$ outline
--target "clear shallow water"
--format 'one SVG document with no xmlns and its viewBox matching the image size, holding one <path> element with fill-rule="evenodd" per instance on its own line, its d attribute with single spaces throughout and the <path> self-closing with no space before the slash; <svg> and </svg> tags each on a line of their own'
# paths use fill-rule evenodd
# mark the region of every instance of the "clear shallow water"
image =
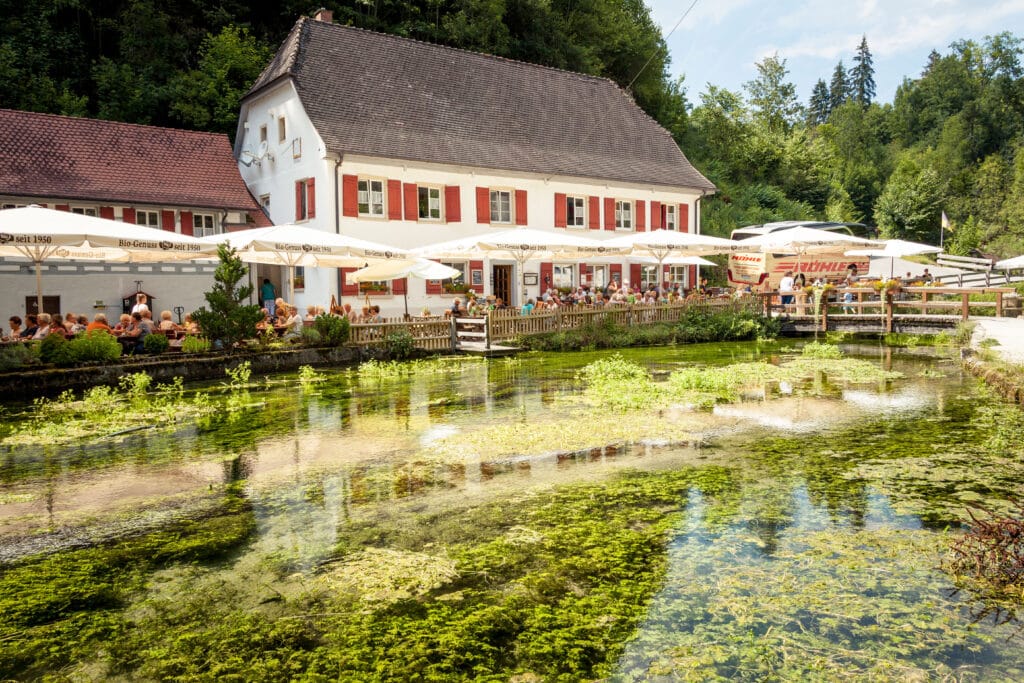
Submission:
<svg viewBox="0 0 1024 683">
<path fill-rule="evenodd" d="M 601 511 L 602 496 L 638 471 L 650 497 L 681 487 L 656 521 L 643 494 L 637 494 L 635 520 L 627 508 L 619 526 L 665 524 L 662 544 L 634 574 L 622 566 L 613 585 L 646 582 L 634 615 L 593 604 L 581 618 L 614 634 L 600 641 L 608 662 L 580 669 L 617 680 L 830 680 L 862 677 L 877 680 L 1015 680 L 1024 675 L 1019 626 L 988 617 L 983 603 L 956 589 L 939 564 L 968 502 L 1006 500 L 1024 481 L 1023 454 L 986 452 L 976 410 L 990 400 L 950 362 L 921 353 L 896 353 L 873 346 L 847 349 L 905 376 L 879 385 L 841 386 L 821 376 L 795 386 L 769 385 L 749 392 L 743 402 L 719 405 L 711 414 L 657 405 L 641 413 L 615 414 L 581 404 L 575 372 L 604 353 L 525 357 L 517 362 L 468 363 L 463 371 L 369 381 L 347 373 L 305 390 L 294 383 L 251 388 L 246 401 L 256 407 L 167 433 L 143 433 L 115 442 L 0 450 L 0 547 L 6 559 L 45 549 L 139 533 L 181 518 L 201 517 L 219 506 L 226 486 L 240 487 L 253 527 L 240 549 L 211 564 L 161 566 L 148 586 L 121 606 L 149 646 L 160 640 L 152 606 L 188 593 L 204 597 L 222 617 L 237 608 L 274 620 L 295 618 L 287 611 L 267 611 L 268 593 L 301 612 L 336 563 L 372 548 L 413 553 L 423 572 L 422 558 L 454 558 L 456 571 L 468 575 L 466 554 L 483 528 L 444 524 L 482 509 L 508 510 L 509 520 L 528 521 L 558 500 L 568 521 L 587 504 Z M 786 348 L 716 345 L 622 352 L 660 376 L 691 363 L 720 365 L 762 358 L 785 359 Z M 539 678 L 584 678 L 525 655 L 509 670 Z M 646 420 L 685 423 L 691 439 L 644 438 Z M 418 609 L 433 610 L 460 581 L 448 579 L 413 596 Z M 99 652 L 69 663 L 84 678 L 104 678 L 111 673 Z M 506 643 L 510 650 L 533 652 L 545 631 L 525 629 Z M 455 667 L 434 672 L 437 680 L 509 675 Z M 585 438 L 625 424 L 638 437 L 630 443 Z M 552 522 L 550 528 L 516 524 L 530 538 L 580 533 Z M 168 673 L 146 658 L 131 665 L 135 677 L 161 678 Z M 343 639 L 324 625 L 313 640 L 342 652 Z M 565 584 L 584 601 L 596 594 L 584 575 Z M 527 574 L 488 587 L 502 594 L 526 583 Z M 358 602 L 367 585 L 344 583 L 343 593 Z M 557 613 L 566 600 L 556 595 L 535 599 Z M 381 647 L 375 658 L 406 657 L 398 647 Z M 396 610 L 390 601 L 356 610 Z M 341 672 L 363 666 L 342 657 Z M 614 558 L 613 548 L 596 547 L 597 556 Z M 147 657 L 170 658 L 167 644 Z M 374 556 L 374 566 L 389 564 L 391 556 Z M 586 445 L 567 453 L 564 441 Z"/>
</svg>

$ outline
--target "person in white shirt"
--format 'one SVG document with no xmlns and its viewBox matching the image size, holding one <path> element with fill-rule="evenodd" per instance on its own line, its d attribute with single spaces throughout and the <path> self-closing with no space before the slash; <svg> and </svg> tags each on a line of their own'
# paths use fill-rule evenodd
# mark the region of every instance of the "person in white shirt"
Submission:
<svg viewBox="0 0 1024 683">
<path fill-rule="evenodd" d="M 136 303 L 133 307 L 130 312 L 132 314 L 137 312 L 141 313 L 149 310 L 148 303 L 148 298 L 146 294 L 139 292 L 136 298 Z"/>
<path fill-rule="evenodd" d="M 781 296 L 781 303 L 784 305 L 792 304 L 794 301 L 794 296 L 790 293 L 794 291 L 794 279 L 792 271 L 786 271 L 783 278 L 780 282 L 779 289 Z"/>
</svg>

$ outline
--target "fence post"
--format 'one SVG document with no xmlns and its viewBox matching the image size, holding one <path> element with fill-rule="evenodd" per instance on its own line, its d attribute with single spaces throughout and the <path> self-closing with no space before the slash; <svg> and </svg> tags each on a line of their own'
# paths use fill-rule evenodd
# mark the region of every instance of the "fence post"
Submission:
<svg viewBox="0 0 1024 683">
<path fill-rule="evenodd" d="M 996 293 L 996 317 L 1003 317 L 1003 293 L 1000 291 Z"/>
<path fill-rule="evenodd" d="M 458 340 L 456 324 L 456 318 L 454 314 L 450 319 L 450 327 L 451 349 L 454 353 L 458 348 Z"/>
<path fill-rule="evenodd" d="M 964 292 L 961 294 L 962 298 L 962 308 L 961 312 L 962 316 L 962 320 L 966 321 L 969 317 L 969 292 Z"/>
<path fill-rule="evenodd" d="M 485 338 L 485 349 L 489 351 L 491 344 L 491 325 L 490 316 L 485 313 L 484 316 Z"/>
<path fill-rule="evenodd" d="M 885 308 L 885 333 L 893 333 L 893 321 L 894 295 L 886 291 L 884 294 Z"/>
</svg>

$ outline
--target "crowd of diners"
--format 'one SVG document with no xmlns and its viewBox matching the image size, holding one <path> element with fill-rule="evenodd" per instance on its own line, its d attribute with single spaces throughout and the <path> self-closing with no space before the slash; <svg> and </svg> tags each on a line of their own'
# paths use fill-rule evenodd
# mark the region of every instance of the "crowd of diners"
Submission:
<svg viewBox="0 0 1024 683">
<path fill-rule="evenodd" d="M 51 335 L 59 335 L 67 339 L 98 331 L 112 335 L 120 341 L 126 353 L 141 352 L 144 348 L 144 342 L 147 336 L 157 333 L 173 338 L 187 334 L 198 334 L 199 330 L 190 315 L 186 315 L 182 324 L 175 323 L 169 310 L 162 311 L 159 315 L 159 320 L 154 320 L 146 295 L 140 292 L 130 312 L 122 314 L 116 321 L 111 321 L 105 313 L 95 313 L 91 320 L 84 314 L 68 313 L 63 315 L 46 313 L 27 314 L 24 319 L 16 315 L 9 317 L 8 329 L 1 339 L 6 343 L 14 343 L 41 340 Z"/>
</svg>

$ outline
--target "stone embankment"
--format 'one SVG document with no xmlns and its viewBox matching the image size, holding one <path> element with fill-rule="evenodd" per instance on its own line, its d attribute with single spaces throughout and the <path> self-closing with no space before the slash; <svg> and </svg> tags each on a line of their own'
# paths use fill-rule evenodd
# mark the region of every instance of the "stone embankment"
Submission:
<svg viewBox="0 0 1024 683">
<path fill-rule="evenodd" d="M 971 373 L 984 381 L 1005 399 L 1024 406 L 1024 318 L 992 318 L 986 317 L 974 319 L 977 323 L 972 336 L 970 353 L 965 353 L 964 365 Z M 1003 362 L 996 364 L 987 362 L 983 359 L 990 353 Z"/>
</svg>

